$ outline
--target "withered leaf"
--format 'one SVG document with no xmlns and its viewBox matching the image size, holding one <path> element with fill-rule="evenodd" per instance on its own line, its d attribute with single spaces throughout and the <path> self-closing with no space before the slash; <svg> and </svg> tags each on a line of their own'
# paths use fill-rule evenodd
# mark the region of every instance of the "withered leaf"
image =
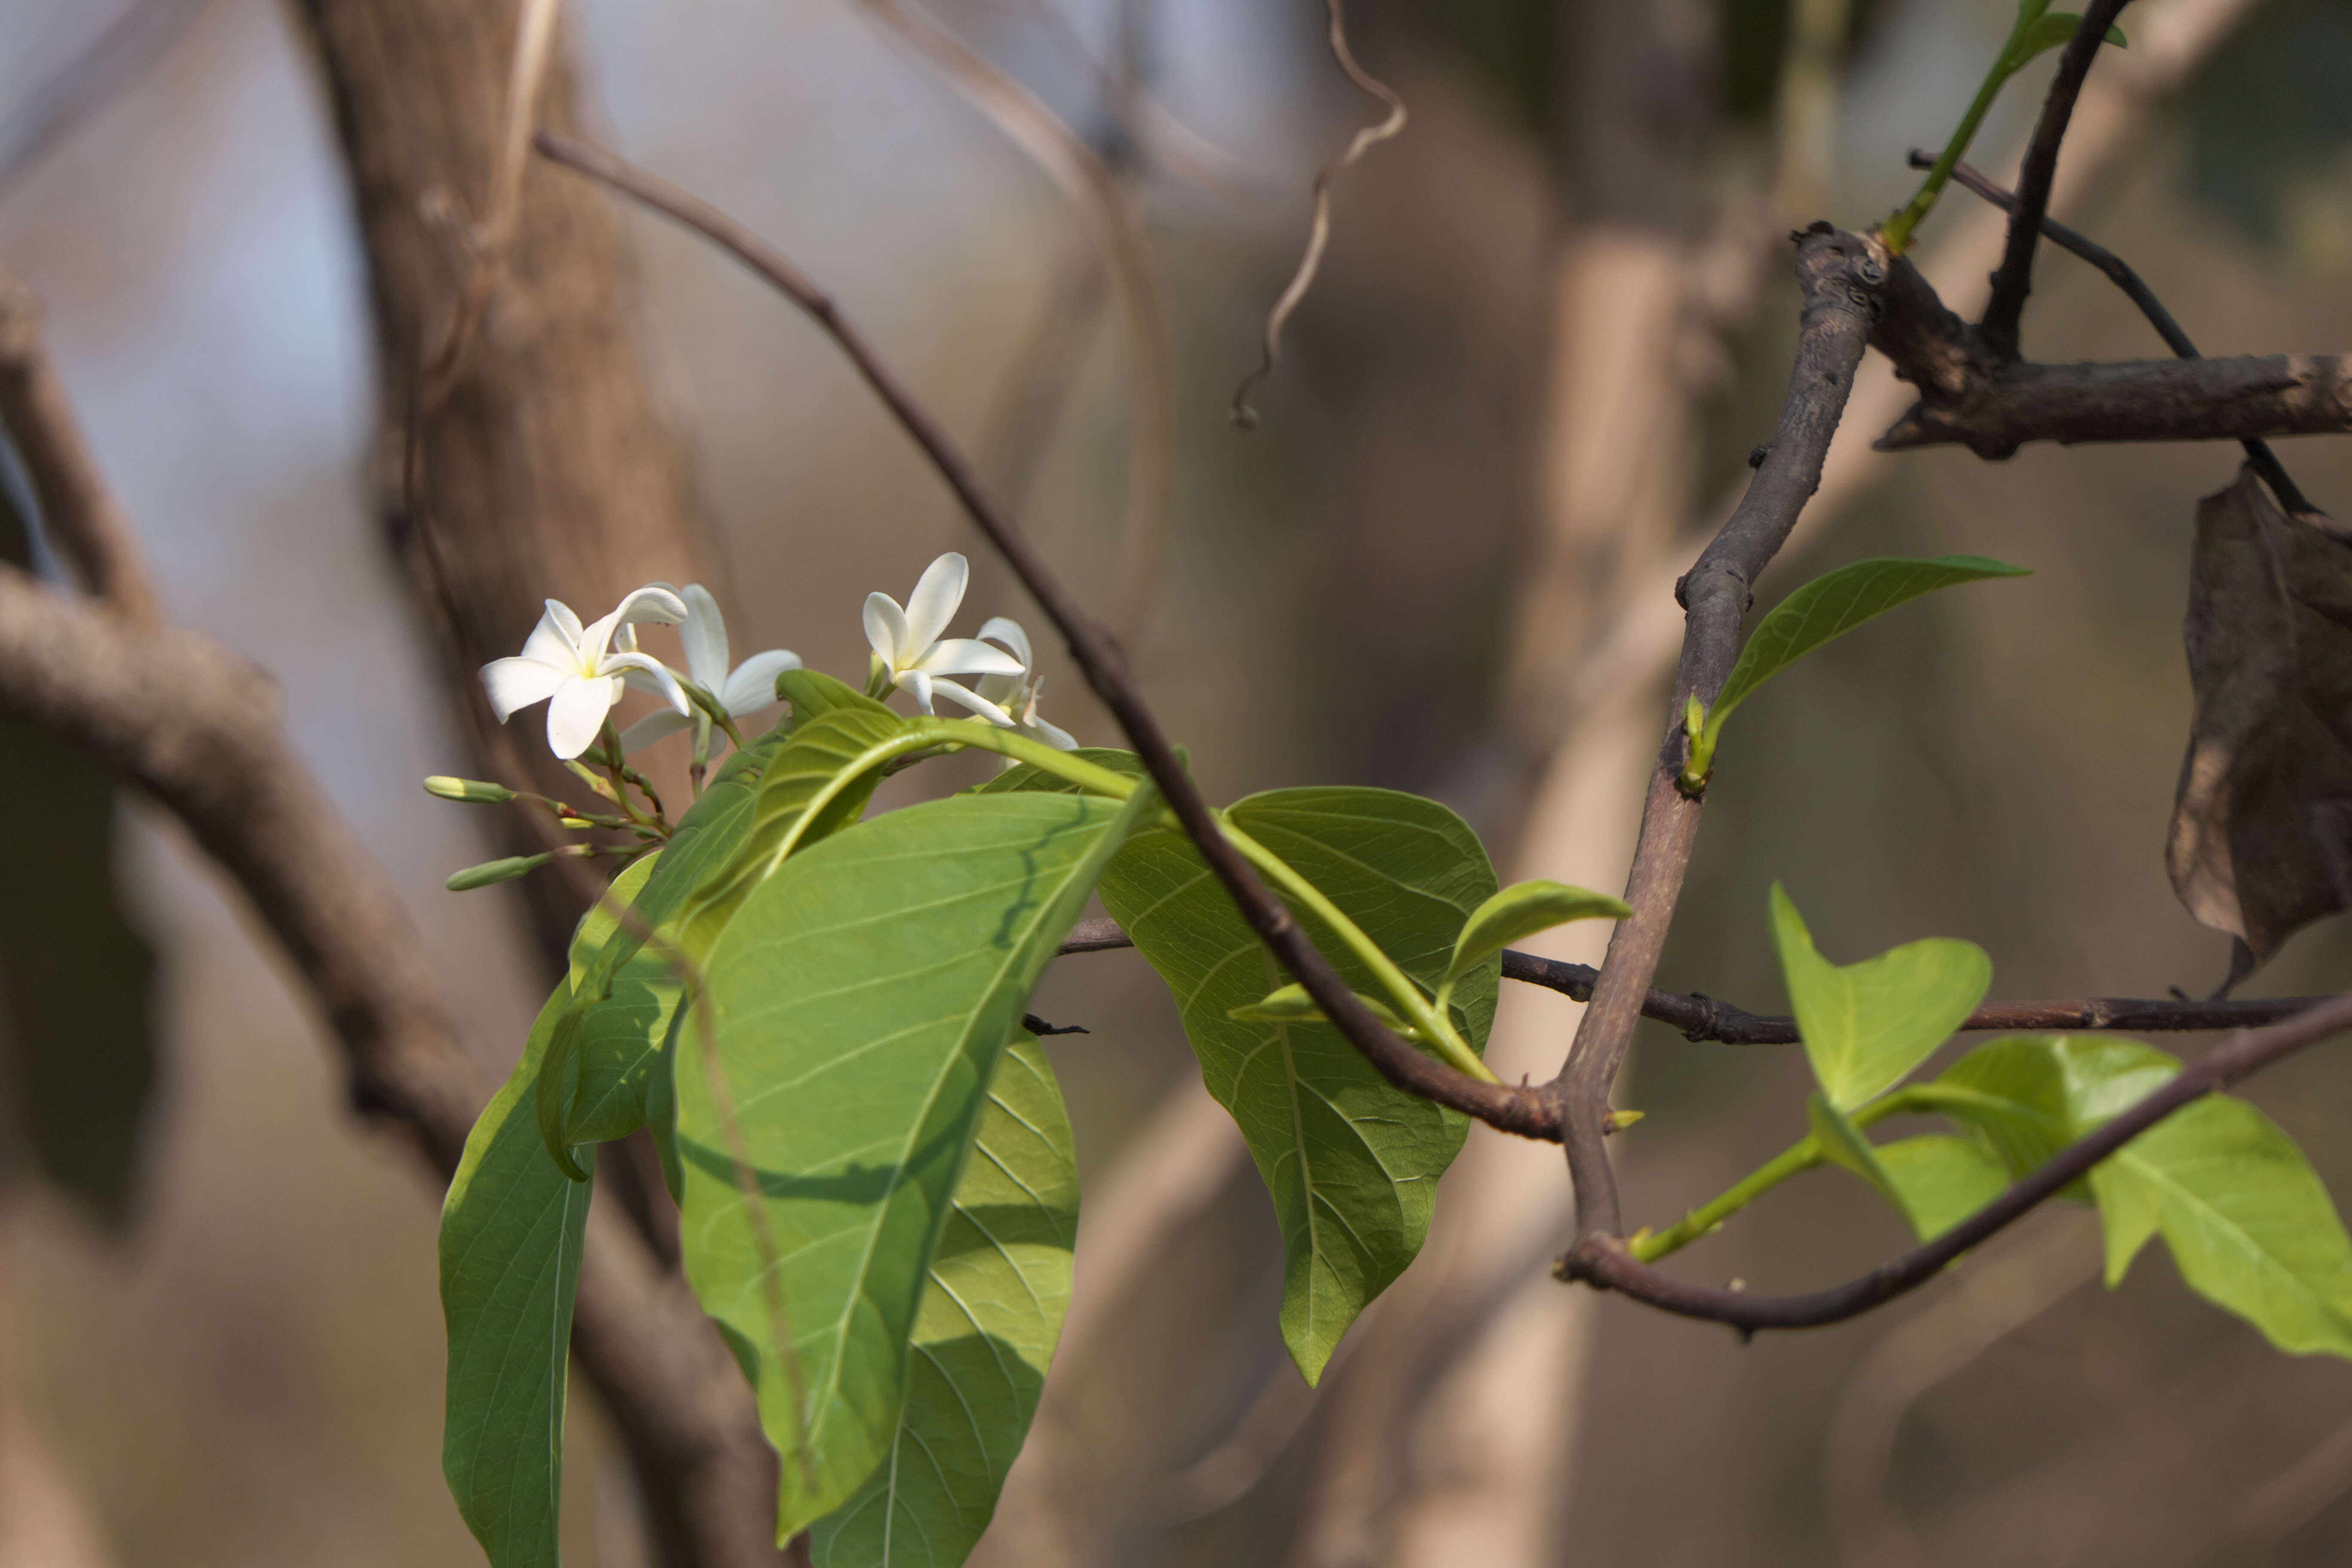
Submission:
<svg viewBox="0 0 2352 1568">
<path fill-rule="evenodd" d="M 2167 867 L 2178 896 L 2199 922 L 2238 938 L 2230 981 L 2268 959 L 2290 935 L 2313 921 L 2352 906 L 2352 543 L 2287 516 L 2247 468 L 2233 485 L 2200 501 L 2185 639 L 2196 705 L 2167 847 Z"/>
</svg>

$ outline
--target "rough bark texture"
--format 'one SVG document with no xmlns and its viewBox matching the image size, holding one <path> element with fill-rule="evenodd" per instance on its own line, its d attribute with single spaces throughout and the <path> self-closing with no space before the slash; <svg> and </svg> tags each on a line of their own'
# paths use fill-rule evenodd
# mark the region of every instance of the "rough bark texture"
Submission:
<svg viewBox="0 0 2352 1568">
<path fill-rule="evenodd" d="M 468 258 L 467 227 L 486 198 L 516 23 L 516 6 L 474 0 L 301 0 L 299 7 L 323 69 L 367 258 L 385 435 L 383 514 L 422 620 L 443 655 L 468 725 L 478 738 L 494 722 L 472 673 L 482 662 L 518 651 L 550 596 L 593 618 L 640 583 L 709 578 L 714 549 L 696 513 L 687 452 L 656 400 L 635 338 L 636 281 L 617 212 L 604 195 L 572 179 L 530 172 L 505 275 L 451 392 L 427 423 L 417 516 L 404 508 L 397 456 L 415 374 L 444 333 Z M 559 878 L 527 881 L 543 947 L 560 954 L 580 909 Z M 541 101 L 542 123 L 572 127 L 580 97 L 560 47 Z M 577 784 L 532 743 L 537 710 L 516 718 L 518 747 L 557 795 L 577 794 Z M 425 552 L 436 542 L 447 571 L 446 596 Z M 517 832 L 520 853 L 541 847 Z"/>
<path fill-rule="evenodd" d="M 2352 428 L 2352 357 L 2323 354 L 2273 354 L 2223 359 L 2135 361 L 2105 363 L 2014 364 L 1967 384 L 1955 401 L 1926 397 L 1878 441 L 1880 449 L 1897 450 L 1940 444 L 1961 444 L 1988 458 L 2006 458 L 2028 441 L 2093 442 L 2233 439 L 2342 432 Z"/>
</svg>

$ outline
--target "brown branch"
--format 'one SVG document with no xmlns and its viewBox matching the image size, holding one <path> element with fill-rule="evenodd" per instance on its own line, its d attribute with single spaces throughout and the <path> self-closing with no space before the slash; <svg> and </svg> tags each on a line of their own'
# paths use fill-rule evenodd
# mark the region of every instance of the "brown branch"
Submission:
<svg viewBox="0 0 2352 1568">
<path fill-rule="evenodd" d="M 2060 150 L 2084 80 L 2111 26 L 2129 0 L 2091 0 L 2072 38 L 2063 48 L 2021 170 L 2017 197 L 2001 262 L 1992 277 L 1991 291 L 1979 331 L 1998 361 L 2008 363 L 2019 358 L 2019 326 L 2031 283 L 2032 261 L 2054 183 Z"/>
<path fill-rule="evenodd" d="M 2179 359 L 2190 360 L 2202 358 L 2189 335 L 2136 270 L 2116 254 L 2045 214 L 2041 226 L 2042 234 L 2053 243 L 2096 268 L 2130 299 Z M 2323 526 L 2327 516 L 2305 496 L 2266 442 L 2255 437 L 2241 441 L 2250 463 L 2290 514 Z M 2017 197 L 1963 160 L 1952 170 L 1955 180 L 1990 204 L 2013 215 L 2017 210 Z M 1934 155 L 1915 147 L 1908 160 L 1915 168 L 1931 167 Z"/>
<path fill-rule="evenodd" d="M 1677 587 L 1687 618 L 1670 710 L 1674 718 L 1652 778 L 1625 897 L 1633 913 L 1617 923 L 1568 1061 L 1552 1085 L 1565 1101 L 1561 1133 L 1577 1194 L 1580 1234 L 1615 1233 L 1620 1226 L 1615 1181 L 1602 1146 L 1611 1094 L 1646 1000 L 1695 845 L 1701 803 L 1675 784 L 1685 754 L 1680 721 L 1686 698 L 1711 703 L 1734 663 L 1753 584 L 1778 551 L 1814 489 L 1878 311 L 1885 269 L 1871 242 L 1823 224 L 1798 237 L 1797 270 L 1805 297 L 1790 388 L 1769 448 L 1740 503 Z"/>
<path fill-rule="evenodd" d="M 1937 1238 L 1845 1284 L 1805 1295 L 1774 1297 L 1690 1285 L 1638 1263 L 1615 1235 L 1587 1233 L 1556 1265 L 1558 1277 L 1619 1292 L 1666 1311 L 1753 1331 L 1821 1326 L 1844 1321 L 1893 1300 L 1933 1279 L 1953 1261 L 2057 1194 L 2166 1116 L 2352 1026 L 2352 994 L 2346 994 L 2264 1029 L 2237 1033 L 2093 1133 L 2070 1146 L 1973 1215 Z"/>
<path fill-rule="evenodd" d="M 2294 1016 L 2329 999 L 2326 995 L 2211 1002 L 2128 998 L 2070 998 L 1992 1002 L 1977 1008 L 1958 1026 L 1958 1032 L 2063 1032 L 2095 1030 L 2189 1032 L 2257 1026 Z M 1799 1043 L 1800 1037 L 1792 1016 L 1754 1014 L 1706 994 L 1675 993 L 1652 987 L 1642 1004 L 1641 1016 L 1680 1030 L 1685 1039 L 1743 1046 L 1775 1046 Z M 1500 954 L 1503 978 L 1559 992 L 1579 1002 L 1589 1002 L 1600 971 L 1591 966 L 1507 949 Z M 1077 923 L 1057 952 L 1066 955 L 1131 947 L 1128 934 L 1108 917 L 1091 917 Z"/>
<path fill-rule="evenodd" d="M 145 625 L 159 618 L 158 601 L 131 526 L 97 468 L 42 340 L 42 308 L 29 291 L 13 279 L 0 276 L 0 419 L 24 464 L 38 509 L 40 525 L 52 548 L 73 567 L 89 590 L 121 616 Z"/>
<path fill-rule="evenodd" d="M 1069 596 L 1015 525 L 998 510 L 951 439 L 829 297 L 787 259 L 723 213 L 601 149 L 542 131 L 536 143 L 546 156 L 589 175 L 719 245 L 783 294 L 824 331 L 905 430 L 1066 639 L 1072 658 L 1112 714 L 1192 841 L 1253 930 L 1353 1045 L 1396 1087 L 1468 1114 L 1506 1131 L 1539 1139 L 1557 1136 L 1558 1101 L 1549 1089 L 1480 1081 L 1437 1061 L 1388 1031 L 1321 954 L 1282 901 L 1268 890 L 1222 833 L 1133 679 L 1118 645 Z"/>
<path fill-rule="evenodd" d="M 2276 354 L 2218 359 L 2009 365 L 1973 384 L 1958 402 L 1925 397 L 1875 443 L 1884 451 L 1958 443 L 1987 458 L 2006 458 L 2026 442 L 2189 441 L 2338 433 L 2352 429 L 2352 355 Z"/>
</svg>

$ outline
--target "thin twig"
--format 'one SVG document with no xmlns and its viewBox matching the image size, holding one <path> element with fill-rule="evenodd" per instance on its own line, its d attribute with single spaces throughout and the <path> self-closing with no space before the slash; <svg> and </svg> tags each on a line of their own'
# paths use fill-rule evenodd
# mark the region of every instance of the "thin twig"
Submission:
<svg viewBox="0 0 2352 1568">
<path fill-rule="evenodd" d="M 1747 1331 L 1813 1327 L 1842 1321 L 1885 1304 L 1927 1282 L 1956 1259 L 2057 1194 L 2168 1115 L 2212 1093 L 2225 1089 L 2279 1060 L 2352 1026 L 2352 993 L 2262 1029 L 2238 1032 L 2090 1135 L 2072 1144 L 1975 1215 L 1928 1243 L 1845 1284 L 1809 1294 L 1777 1298 L 1686 1284 L 1635 1261 L 1620 1237 L 1588 1232 L 1555 1267 L 1559 1277 L 1612 1290 L 1675 1314 L 1725 1323 Z"/>
<path fill-rule="evenodd" d="M 1870 241 L 1819 225 L 1798 238 L 1797 269 L 1805 299 L 1790 386 L 1771 443 L 1745 496 L 1677 588 L 1687 613 L 1681 658 L 1669 712 L 1679 717 L 1687 700 L 1712 702 L 1732 667 L 1754 584 L 1780 549 L 1814 490 L 1878 310 L 1885 268 Z M 1562 1136 L 1577 1195 L 1580 1235 L 1614 1234 L 1621 1228 L 1615 1182 L 1603 1146 L 1612 1092 L 1648 994 L 1695 845 L 1701 803 L 1677 787 L 1685 744 L 1678 717 L 1670 725 L 1652 778 L 1624 899 L 1633 912 L 1615 926 L 1592 995 L 1562 1071 L 1552 1082 L 1564 1104 Z"/>
<path fill-rule="evenodd" d="M 41 306 L 29 290 L 11 278 L 0 275 L 0 420 L 24 464 L 47 541 L 79 574 L 93 595 L 116 613 L 134 622 L 152 625 L 161 617 L 158 600 L 134 531 L 89 450 L 43 340 Z"/>
<path fill-rule="evenodd" d="M 2041 226 L 2044 237 L 2097 268 L 2130 299 L 2177 356 L 2187 361 L 2202 357 L 2186 332 L 2141 277 L 2118 256 L 2044 213 Z M 2242 444 L 2250 462 L 2288 512 L 2318 526 L 2329 526 L 2329 519 L 2303 494 L 2265 441 L 2248 437 Z M 2017 197 L 1963 160 L 1953 171 L 1954 179 L 1990 205 L 2013 215 L 2017 210 Z M 1908 157 L 1913 167 L 1923 167 L 1933 162 L 1933 155 L 1915 147 Z"/>
<path fill-rule="evenodd" d="M 2330 999 L 2325 995 L 2213 1002 L 2126 998 L 2069 998 L 1992 1002 L 1977 1008 L 1958 1026 L 1958 1032 L 2063 1032 L 2095 1030 L 2196 1032 L 2254 1026 L 2286 1019 Z M 1759 1015 L 1702 994 L 1675 993 L 1652 987 L 1642 1004 L 1642 1016 L 1675 1027 L 1685 1039 L 1743 1046 L 1780 1046 L 1800 1042 L 1795 1019 L 1787 1016 Z M 1502 978 L 1556 991 L 1579 1002 L 1589 1002 L 1600 971 L 1591 966 L 1507 949 L 1500 956 Z M 1132 947 L 1129 936 L 1108 917 L 1091 917 L 1077 923 L 1057 952 L 1066 955 Z"/>
<path fill-rule="evenodd" d="M 1233 397 L 1231 414 L 1234 424 L 1244 430 L 1255 428 L 1259 417 L 1246 401 L 1251 392 L 1273 374 L 1279 362 L 1283 328 L 1315 282 L 1329 233 L 1330 187 L 1370 147 L 1400 134 L 1409 119 L 1403 100 L 1383 82 L 1366 72 L 1355 58 L 1347 37 L 1343 0 L 1326 0 L 1328 46 L 1337 63 L 1353 83 L 1385 104 L 1389 112 L 1381 121 L 1359 130 L 1340 156 L 1319 168 L 1312 184 L 1312 212 L 1307 242 L 1298 268 L 1269 313 L 1264 329 L 1261 364 L 1243 378 Z"/>
<path fill-rule="evenodd" d="M 1139 626 L 1150 605 L 1166 531 L 1172 443 L 1168 348 L 1156 278 L 1132 204 L 1108 163 L 1036 95 L 922 10 L 898 0 L 858 0 L 862 6 L 931 65 L 944 79 L 1045 173 L 1076 206 L 1118 290 L 1129 324 L 1131 437 L 1129 449 L 1128 492 L 1113 601 L 1128 628 Z"/>
<path fill-rule="evenodd" d="M 2000 362 L 2019 358 L 2019 326 L 2031 283 L 2032 260 L 2054 184 L 2058 155 L 2084 83 L 2108 30 L 2129 0 L 2090 0 L 2074 37 L 2063 48 L 2021 170 L 2017 195 L 2001 262 L 1992 277 L 1991 291 L 1980 328 L 1989 347 Z"/>
<path fill-rule="evenodd" d="M 1464 1112 L 1503 1131 L 1540 1139 L 1558 1137 L 1558 1100 L 1546 1088 L 1484 1083 L 1433 1059 L 1385 1028 L 1319 952 L 1284 903 L 1268 890 L 1224 836 L 1136 685 L 1117 642 L 1076 605 L 1017 528 L 996 508 L 961 452 L 830 299 L 789 261 L 725 215 L 600 149 L 542 130 L 536 142 L 541 153 L 609 186 L 713 241 L 777 289 L 824 331 L 889 410 L 1066 639 L 1073 658 L 1116 720 L 1184 830 L 1250 926 L 1355 1048 L 1398 1088 Z"/>
</svg>

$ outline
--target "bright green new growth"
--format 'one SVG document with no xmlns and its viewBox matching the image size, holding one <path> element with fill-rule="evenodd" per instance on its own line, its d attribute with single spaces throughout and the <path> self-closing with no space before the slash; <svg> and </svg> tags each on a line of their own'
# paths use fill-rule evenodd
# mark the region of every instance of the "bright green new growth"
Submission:
<svg viewBox="0 0 2352 1568">
<path fill-rule="evenodd" d="M 1228 1016 L 1237 1022 L 1276 1024 L 1313 1024 L 1328 1022 L 1319 1006 L 1303 986 L 1295 983 L 1280 987 L 1259 1001 L 1229 1010 Z M 1376 997 L 1356 993 L 1357 998 L 1388 1028 L 1408 1038 L 1421 1040 L 1420 1032 Z"/>
<path fill-rule="evenodd" d="M 2016 22 L 1960 122 L 1911 201 L 1881 226 L 1880 234 L 1890 253 L 1898 256 L 1907 247 L 1918 224 L 1933 208 L 2002 87 L 2026 64 L 2044 51 L 2068 43 L 2083 22 L 2081 15 L 2046 12 L 2050 0 L 2020 0 Z M 2105 41 L 2124 47 L 2126 41 L 2119 27 L 2109 26 Z"/>
<path fill-rule="evenodd" d="M 1835 966 L 1820 955 L 1798 910 L 1777 882 L 1769 895 L 1773 933 L 1801 1039 L 1819 1084 L 1832 1107 L 1848 1112 L 1882 1094 L 1923 1062 L 1972 1012 L 1990 986 L 1990 961 L 1976 944 L 1952 939 L 1925 939 L 1850 966 Z"/>
<path fill-rule="evenodd" d="M 1724 724 L 1740 704 L 1774 676 L 1819 647 L 1908 600 L 1935 590 L 1986 578 L 2030 574 L 2027 570 L 1979 556 L 1950 555 L 1932 559 L 1875 558 L 1850 563 L 1802 585 L 1769 613 L 1748 639 L 1712 707 L 1702 713 L 1695 699 L 1687 703 L 1685 721 L 1690 747 L 1682 779 L 1686 790 L 1704 789 Z"/>
<path fill-rule="evenodd" d="M 551 861 L 555 857 L 552 851 L 530 856 L 503 858 L 461 869 L 448 877 L 444 884 L 447 891 L 457 892 L 468 891 L 518 879 Z"/>
<path fill-rule="evenodd" d="M 1455 982 L 1516 942 L 1559 925 L 1589 918 L 1627 919 L 1633 911 L 1619 898 L 1546 879 L 1532 879 L 1504 888 L 1473 912 L 1456 941 L 1453 957 L 1437 994 L 1442 1008 Z"/>
</svg>

